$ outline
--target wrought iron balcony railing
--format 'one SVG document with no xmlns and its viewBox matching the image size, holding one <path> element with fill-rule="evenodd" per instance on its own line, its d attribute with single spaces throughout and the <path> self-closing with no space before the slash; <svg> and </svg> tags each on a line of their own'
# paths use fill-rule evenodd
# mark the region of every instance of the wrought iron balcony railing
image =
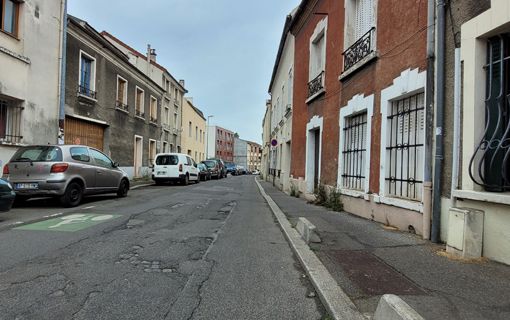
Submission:
<svg viewBox="0 0 510 320">
<path fill-rule="evenodd" d="M 319 75 L 308 83 L 308 98 L 309 98 L 316 94 L 324 88 L 324 71 L 322 71 Z"/>
<path fill-rule="evenodd" d="M 116 108 L 120 109 L 124 111 L 129 111 L 129 106 L 120 101 L 116 101 Z"/>
<path fill-rule="evenodd" d="M 374 47 L 373 40 L 375 31 L 375 27 L 373 27 L 345 51 L 343 52 L 344 60 L 344 72 L 346 71 L 374 51 Z"/>
<path fill-rule="evenodd" d="M 90 89 L 90 88 L 83 86 L 80 85 L 78 88 L 78 93 L 81 95 L 94 99 L 96 99 L 97 92 Z"/>
</svg>

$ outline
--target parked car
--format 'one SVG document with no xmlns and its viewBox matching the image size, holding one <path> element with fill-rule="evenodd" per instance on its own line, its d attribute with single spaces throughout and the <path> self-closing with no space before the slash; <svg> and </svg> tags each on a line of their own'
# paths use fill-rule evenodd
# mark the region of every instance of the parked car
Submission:
<svg viewBox="0 0 510 320">
<path fill-rule="evenodd" d="M 260 175 L 260 171 L 258 170 L 253 170 L 252 173 L 254 175 Z"/>
<path fill-rule="evenodd" d="M 199 169 L 199 179 L 204 181 L 211 180 L 212 176 L 211 172 L 203 162 L 197 164 L 197 168 Z"/>
<path fill-rule="evenodd" d="M 0 179 L 0 212 L 5 212 L 10 210 L 12 206 L 15 199 L 16 194 L 13 190 L 12 185 L 8 182 L 2 179 Z"/>
<path fill-rule="evenodd" d="M 213 160 L 217 162 L 219 166 L 221 174 L 220 175 L 220 179 L 222 178 L 226 178 L 227 176 L 227 172 L 225 164 L 223 160 L 222 159 L 214 158 L 210 158 L 207 160 Z"/>
<path fill-rule="evenodd" d="M 162 153 L 156 155 L 152 171 L 152 178 L 158 186 L 165 182 L 179 182 L 184 185 L 188 185 L 190 181 L 194 181 L 196 183 L 200 183 L 199 174 L 199 170 L 194 160 L 189 156 L 185 154 L 175 153 Z"/>
<path fill-rule="evenodd" d="M 229 173 L 233 175 L 237 175 L 237 173 L 236 164 L 232 162 L 225 162 L 226 171 L 227 175 Z"/>
<path fill-rule="evenodd" d="M 217 179 L 221 179 L 223 176 L 222 174 L 221 163 L 215 160 L 205 160 L 201 162 L 207 167 L 211 174 L 211 177 L 213 177 Z"/>
<path fill-rule="evenodd" d="M 84 195 L 107 193 L 116 193 L 120 197 L 126 197 L 130 186 L 127 174 L 119 168 L 117 164 L 99 150 L 81 145 L 34 145 L 20 148 L 3 168 L 3 178 L 11 183 L 16 194 L 16 202 L 22 202 L 31 197 L 50 196 L 58 197 L 61 203 L 66 207 L 73 207 L 80 204 Z"/>
<path fill-rule="evenodd" d="M 246 168 L 243 166 L 238 165 L 237 167 L 237 171 L 239 175 L 245 175 L 247 172 Z"/>
</svg>

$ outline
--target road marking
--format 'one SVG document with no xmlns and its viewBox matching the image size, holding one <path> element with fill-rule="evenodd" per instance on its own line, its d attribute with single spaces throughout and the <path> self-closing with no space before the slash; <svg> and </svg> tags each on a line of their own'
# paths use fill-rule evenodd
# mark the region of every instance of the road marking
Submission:
<svg viewBox="0 0 510 320">
<path fill-rule="evenodd" d="M 94 206 L 91 206 L 83 208 L 84 209 L 91 209 L 96 207 Z"/>
<path fill-rule="evenodd" d="M 101 223 L 120 217 L 120 215 L 116 215 L 90 214 L 73 214 L 67 216 L 61 217 L 26 225 L 15 228 L 13 229 L 22 230 L 29 230 L 56 231 L 73 232 L 88 228 Z"/>
</svg>

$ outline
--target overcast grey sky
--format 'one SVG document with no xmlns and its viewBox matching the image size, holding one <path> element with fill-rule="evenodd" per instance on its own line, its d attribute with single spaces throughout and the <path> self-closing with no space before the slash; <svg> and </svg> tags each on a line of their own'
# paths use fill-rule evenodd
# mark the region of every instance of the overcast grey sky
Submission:
<svg viewBox="0 0 510 320">
<path fill-rule="evenodd" d="M 68 0 L 68 12 L 73 15 L 86 21 L 99 31 L 105 30 L 144 54 L 148 43 L 156 49 L 158 62 L 167 68 L 176 79 L 185 79 L 188 96 L 193 97 L 195 105 L 203 111 L 205 115 L 214 115 L 210 122 L 211 125 L 218 125 L 239 133 L 242 139 L 261 142 L 261 124 L 265 109 L 265 101 L 268 97 L 267 91 L 286 15 L 299 4 L 299 0 L 122 0 Z"/>
</svg>

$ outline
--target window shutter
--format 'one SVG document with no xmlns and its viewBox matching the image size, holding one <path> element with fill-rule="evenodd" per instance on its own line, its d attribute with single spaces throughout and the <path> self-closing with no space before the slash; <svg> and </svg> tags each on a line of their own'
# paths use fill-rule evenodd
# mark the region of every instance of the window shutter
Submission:
<svg viewBox="0 0 510 320">
<path fill-rule="evenodd" d="M 356 12 L 355 33 L 355 37 L 357 41 L 359 39 L 373 27 L 375 22 L 374 9 L 374 0 L 358 0 L 356 3 Z"/>
</svg>

